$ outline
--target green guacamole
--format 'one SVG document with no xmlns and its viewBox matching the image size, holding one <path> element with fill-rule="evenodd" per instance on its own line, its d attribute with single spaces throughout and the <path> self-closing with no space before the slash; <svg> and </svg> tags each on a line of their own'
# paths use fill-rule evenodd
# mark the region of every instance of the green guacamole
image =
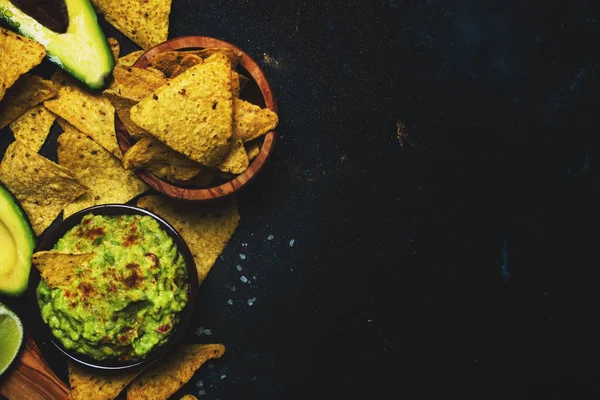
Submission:
<svg viewBox="0 0 600 400">
<path fill-rule="evenodd" d="M 133 215 L 114 216 L 86 215 L 80 224 L 66 233 L 55 245 L 54 250 L 71 253 L 96 253 L 90 261 L 81 265 L 76 271 L 78 277 L 65 286 L 50 289 L 43 278 L 37 289 L 37 298 L 43 319 L 49 326 L 52 332 L 67 349 L 87 355 L 97 360 L 112 358 L 124 360 L 143 358 L 153 349 L 167 341 L 179 319 L 179 314 L 187 303 L 187 269 L 184 261 L 173 241 L 152 217 Z"/>
</svg>

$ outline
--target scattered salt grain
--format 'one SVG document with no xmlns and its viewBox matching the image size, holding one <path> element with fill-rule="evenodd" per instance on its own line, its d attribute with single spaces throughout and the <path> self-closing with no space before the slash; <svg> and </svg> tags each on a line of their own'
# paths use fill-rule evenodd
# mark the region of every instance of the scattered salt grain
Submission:
<svg viewBox="0 0 600 400">
<path fill-rule="evenodd" d="M 236 287 L 234 286 L 233 286 L 229 289 L 233 292 L 237 291 L 236 290 Z"/>
<path fill-rule="evenodd" d="M 249 245 L 246 243 L 242 243 L 242 247 L 246 247 Z"/>
<path fill-rule="evenodd" d="M 233 303 L 232 299 L 228 299 L 227 304 L 229 305 L 233 305 Z"/>
<path fill-rule="evenodd" d="M 236 269 L 239 271 L 242 271 L 242 269 L 241 265 L 236 265 Z"/>
<path fill-rule="evenodd" d="M 274 237 L 273 235 L 269 235 L 267 238 L 267 240 L 271 241 L 272 239 L 273 241 Z"/>
<path fill-rule="evenodd" d="M 204 381 L 200 380 L 196 382 L 196 386 L 200 388 L 204 387 L 203 386 L 203 382 Z"/>
<path fill-rule="evenodd" d="M 291 241 L 290 239 L 289 246 L 292 247 L 293 247 L 295 242 L 295 241 L 293 238 Z"/>
<path fill-rule="evenodd" d="M 239 256 L 241 260 L 245 260 L 246 258 L 245 254 L 240 253 Z"/>
<path fill-rule="evenodd" d="M 240 277 L 240 281 L 244 283 L 247 283 L 248 281 L 248 279 L 244 276 L 243 275 Z"/>
<path fill-rule="evenodd" d="M 196 335 L 201 336 L 202 336 L 204 332 L 204 328 L 202 326 L 196 330 L 195 333 Z"/>
<path fill-rule="evenodd" d="M 214 365 L 212 364 L 208 364 L 208 368 L 211 369 L 215 368 L 214 367 Z"/>
<path fill-rule="evenodd" d="M 207 393 L 206 392 L 204 389 L 200 389 L 202 390 L 199 390 L 198 394 L 199 396 L 203 396 Z"/>
<path fill-rule="evenodd" d="M 256 300 L 256 298 L 254 297 L 250 299 L 249 298 L 247 302 L 249 306 L 253 306 L 253 305 Z"/>
<path fill-rule="evenodd" d="M 257 279 L 256 276 L 253 276 L 253 279 L 256 280 Z"/>
<path fill-rule="evenodd" d="M 220 379 L 222 380 L 226 378 L 226 375 L 224 374 L 222 375 L 221 375 Z"/>
<path fill-rule="evenodd" d="M 210 336 L 212 335 L 212 331 L 209 329 L 204 329 L 203 333 L 205 334 L 203 335 Z"/>
</svg>

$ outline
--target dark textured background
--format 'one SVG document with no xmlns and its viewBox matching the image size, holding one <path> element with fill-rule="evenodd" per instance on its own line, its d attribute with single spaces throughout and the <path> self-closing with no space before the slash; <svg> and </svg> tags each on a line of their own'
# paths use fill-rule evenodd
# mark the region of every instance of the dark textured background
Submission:
<svg viewBox="0 0 600 400">
<path fill-rule="evenodd" d="M 600 386 L 598 305 L 600 297 L 595 278 L 598 265 L 600 176 L 596 164 L 600 151 L 598 5 L 592 1 L 438 1 L 196 1 L 173 0 L 170 37 L 194 34 L 218 37 L 244 48 L 264 69 L 276 93 L 280 111 L 279 138 L 273 160 L 255 183 L 238 197 L 242 218 L 239 229 L 201 289 L 196 327 L 210 328 L 211 336 L 190 334 L 190 342 L 223 342 L 228 350 L 224 358 L 201 368 L 182 392 L 203 394 L 202 399 L 232 399 L 463 398 L 599 398 Z M 0 132 L 1 150 L 10 142 L 10 132 Z M 105 24 L 107 34 L 123 38 Z M 134 47 L 122 39 L 125 50 Z M 240 283 L 241 274 L 252 282 Z"/>
</svg>

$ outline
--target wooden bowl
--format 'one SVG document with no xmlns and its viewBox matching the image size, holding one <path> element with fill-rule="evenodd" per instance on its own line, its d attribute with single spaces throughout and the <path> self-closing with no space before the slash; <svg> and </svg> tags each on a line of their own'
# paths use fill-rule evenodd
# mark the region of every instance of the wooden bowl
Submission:
<svg viewBox="0 0 600 400">
<path fill-rule="evenodd" d="M 149 187 L 171 198 L 198 201 L 207 201 L 228 196 L 238 191 L 250 182 L 264 166 L 268 158 L 272 154 L 275 140 L 275 130 L 267 133 L 264 137 L 260 152 L 243 173 L 228 181 L 217 186 L 198 188 L 191 188 L 177 185 L 166 181 L 143 169 L 134 171 Z M 169 51 L 198 49 L 210 47 L 225 47 L 233 49 L 240 53 L 242 57 L 239 66 L 251 81 L 248 85 L 256 85 L 258 98 L 243 98 L 248 101 L 263 106 L 277 113 L 277 105 L 271 88 L 264 73 L 254 60 L 246 53 L 235 45 L 215 38 L 200 36 L 186 36 L 170 40 L 152 48 L 145 53 L 135 62 L 134 67 L 145 68 L 153 57 L 158 54 Z M 117 138 L 121 150 L 124 154 L 133 144 L 132 138 L 115 112 L 115 127 Z"/>
</svg>

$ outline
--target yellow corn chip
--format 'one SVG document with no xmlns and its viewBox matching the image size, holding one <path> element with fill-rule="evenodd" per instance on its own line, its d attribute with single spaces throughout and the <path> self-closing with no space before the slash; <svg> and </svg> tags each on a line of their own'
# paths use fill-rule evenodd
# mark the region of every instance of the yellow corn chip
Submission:
<svg viewBox="0 0 600 400">
<path fill-rule="evenodd" d="M 110 48 L 112 54 L 115 60 L 119 59 L 120 51 L 120 45 L 117 39 L 110 37 L 108 39 L 107 37 L 107 42 Z"/>
<path fill-rule="evenodd" d="M 89 261 L 95 256 L 94 252 L 74 254 L 55 251 L 41 251 L 33 254 L 32 259 L 32 264 L 39 270 L 42 277 L 47 283 L 49 287 L 57 287 L 67 285 L 77 277 L 77 269 Z"/>
<path fill-rule="evenodd" d="M 240 62 L 242 57 L 241 53 L 233 49 L 229 48 L 215 47 L 210 48 L 206 48 L 199 50 L 194 50 L 189 52 L 196 55 L 197 55 L 204 59 L 206 59 L 213 55 L 218 53 L 226 56 L 230 61 L 232 68 L 236 68 Z"/>
<path fill-rule="evenodd" d="M 100 95 L 95 95 L 85 91 L 78 86 L 70 79 L 65 82 L 63 78 L 64 85 L 60 89 L 56 98 L 43 103 L 50 111 L 64 119 L 114 155 L 120 159 L 122 156 L 116 138 L 114 126 L 114 109 L 109 100 Z M 55 79 L 62 77 L 60 73 L 52 78 Z"/>
<path fill-rule="evenodd" d="M 135 174 L 122 168 L 120 161 L 95 142 L 82 133 L 71 130 L 67 130 L 58 137 L 58 156 L 59 164 L 65 167 L 70 171 L 84 184 L 89 187 L 89 191 L 83 194 L 65 208 L 64 215 L 67 216 L 84 208 L 99 204 L 118 203 L 124 203 L 149 189 Z"/>
<path fill-rule="evenodd" d="M 233 129 L 234 135 L 241 138 L 245 142 L 255 139 L 274 129 L 278 123 L 278 118 L 277 114 L 270 110 L 265 108 L 264 109 L 256 105 L 240 99 L 234 97 Z"/>
<path fill-rule="evenodd" d="M 32 150 L 39 151 L 43 145 L 56 118 L 56 116 L 42 105 L 39 105 L 23 113 L 20 117 L 10 124 L 10 128 L 14 135 L 15 139 L 20 141 Z"/>
<path fill-rule="evenodd" d="M 169 24 L 169 17 L 171 9 L 171 0 L 92 0 L 92 2 L 99 12 L 104 15 L 107 21 L 141 47 L 146 50 L 167 40 Z"/>
<path fill-rule="evenodd" d="M 110 400 L 115 399 L 124 388 L 140 373 L 139 369 L 123 371 L 119 371 L 115 373 L 101 372 L 83 367 L 68 360 L 69 383 L 71 391 L 68 396 L 69 400 Z"/>
<path fill-rule="evenodd" d="M 34 75 L 25 75 L 7 92 L 2 102 L 0 102 L 0 129 L 4 127 L 12 122 L 29 109 L 56 95 L 58 88 L 53 82 Z"/>
<path fill-rule="evenodd" d="M 137 101 L 119 96 L 118 93 L 111 89 L 103 91 L 103 94 L 112 104 L 119 118 L 124 125 L 131 137 L 137 140 L 139 140 L 144 137 L 149 136 L 148 132 L 133 123 L 130 118 L 130 111 L 133 106 L 139 102 Z"/>
<path fill-rule="evenodd" d="M 203 281 L 237 228 L 240 219 L 235 199 L 217 203 L 203 204 L 180 202 L 159 196 L 148 196 L 141 198 L 138 202 L 138 206 L 149 210 L 165 218 L 181 235 L 190 248 L 195 261 L 200 284 Z"/>
<path fill-rule="evenodd" d="M 203 170 L 203 168 L 193 167 L 183 167 L 160 163 L 153 163 L 146 166 L 145 169 L 162 179 L 176 184 L 183 183 L 188 183 L 192 179 L 199 175 Z"/>
<path fill-rule="evenodd" d="M 192 378 L 196 370 L 203 364 L 210 359 L 220 358 L 225 353 L 225 347 L 221 344 L 195 344 L 183 346 L 167 359 L 157 362 L 133 381 L 127 390 L 127 400 L 163 400 L 168 398 Z"/>
<path fill-rule="evenodd" d="M 185 394 L 187 395 L 182 396 L 180 400 L 197 400 L 197 396 L 196 398 L 195 396 L 190 394 Z"/>
<path fill-rule="evenodd" d="M 156 69 L 164 73 L 166 77 L 172 78 L 182 73 L 193 66 L 204 62 L 202 58 L 189 52 L 179 51 L 171 51 L 157 54 L 149 62 L 148 67 Z"/>
<path fill-rule="evenodd" d="M 239 96 L 241 89 L 240 83 L 241 83 L 240 79 L 240 75 L 235 71 L 232 71 L 232 93 L 235 97 Z"/>
<path fill-rule="evenodd" d="M 127 66 L 127 67 L 131 66 L 144 54 L 144 50 L 138 50 L 121 57 L 117 60 L 117 65 Z"/>
<path fill-rule="evenodd" d="M 158 163 L 184 167 L 201 169 L 202 167 L 197 163 L 184 156 L 184 155 L 173 150 L 154 138 L 146 137 L 137 142 L 127 151 L 122 160 L 122 163 L 125 169 L 145 168 L 148 164 Z"/>
<path fill-rule="evenodd" d="M 0 28 L 0 98 L 1 101 L 7 89 L 13 85 L 21 75 L 27 72 L 40 63 L 47 53 L 44 46 L 28 38 L 19 35 L 1 27 Z"/>
<path fill-rule="evenodd" d="M 258 155 L 260 151 L 262 144 L 260 140 L 255 139 L 244 144 L 248 157 L 250 161 L 254 160 Z"/>
<path fill-rule="evenodd" d="M 65 206 L 86 191 L 86 187 L 79 182 L 67 169 L 47 159 L 30 149 L 19 141 L 15 141 L 8 148 L 0 165 L 0 180 L 18 199 L 28 216 L 35 233 L 39 236 L 52 222 L 58 216 Z"/>
<path fill-rule="evenodd" d="M 233 174 L 240 174 L 244 172 L 248 167 L 249 163 L 249 158 L 241 138 L 234 137 L 232 145 L 229 153 L 226 158 L 218 167 L 219 170 L 225 172 Z"/>
<path fill-rule="evenodd" d="M 228 59 L 220 54 L 214 54 L 218 60 L 196 65 L 170 81 L 168 85 L 162 86 L 131 109 L 130 115 L 133 122 L 173 149 L 204 165 L 215 166 L 220 164 L 229 151 L 232 133 L 232 112 L 231 71 Z"/>
</svg>

